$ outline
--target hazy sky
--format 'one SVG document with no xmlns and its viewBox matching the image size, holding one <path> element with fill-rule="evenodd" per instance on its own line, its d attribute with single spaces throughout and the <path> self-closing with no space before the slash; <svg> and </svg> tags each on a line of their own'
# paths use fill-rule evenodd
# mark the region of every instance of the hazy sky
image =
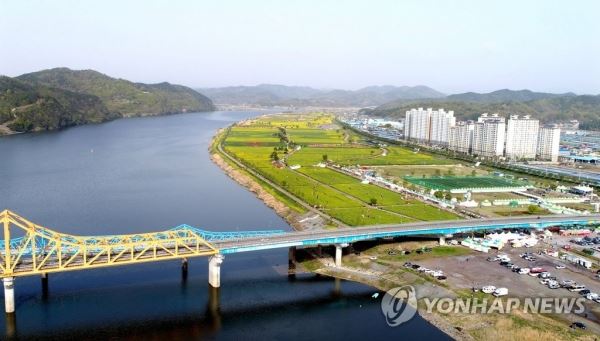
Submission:
<svg viewBox="0 0 600 341">
<path fill-rule="evenodd" d="M 78 69 L 94 69 L 112 76 L 143 82 L 167 81 L 192 86 L 252 85 L 266 83 L 352 89 L 370 85 L 427 85 L 444 92 L 489 91 L 504 88 L 557 92 L 600 93 L 600 1 L 505 1 L 400 1 L 326 1 L 256 1 L 197 0 L 181 1 L 60 1 L 0 0 L 0 74 L 12 76 L 41 69 L 62 66 Z"/>
</svg>

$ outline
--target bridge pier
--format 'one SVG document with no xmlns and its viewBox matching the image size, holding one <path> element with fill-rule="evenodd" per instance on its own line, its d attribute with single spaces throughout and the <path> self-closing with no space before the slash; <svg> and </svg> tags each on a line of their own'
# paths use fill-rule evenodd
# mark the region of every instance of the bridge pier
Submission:
<svg viewBox="0 0 600 341">
<path fill-rule="evenodd" d="M 3 278 L 4 292 L 5 306 L 5 310 L 7 314 L 11 314 L 15 312 L 14 289 L 14 277 L 5 277 L 7 278 Z"/>
<path fill-rule="evenodd" d="M 48 279 L 48 274 L 46 273 L 42 273 L 41 277 L 42 291 L 42 297 L 44 300 L 48 298 L 48 291 L 49 286 Z"/>
<path fill-rule="evenodd" d="M 181 266 L 182 274 L 182 278 L 184 281 L 187 280 L 188 272 L 188 259 L 183 257 Z"/>
<path fill-rule="evenodd" d="M 288 276 L 295 276 L 296 272 L 296 248 L 297 247 L 293 246 L 289 248 L 288 255 Z"/>
<path fill-rule="evenodd" d="M 220 254 L 216 254 L 216 255 L 209 257 L 209 269 L 208 280 L 210 285 L 215 288 L 220 288 L 220 267 L 223 262 L 224 256 Z"/>
<path fill-rule="evenodd" d="M 440 236 L 439 239 L 439 245 L 441 246 L 446 245 L 446 240 L 445 238 L 447 237 L 443 236 Z"/>
<path fill-rule="evenodd" d="M 212 331 L 217 331 L 221 329 L 221 323 L 220 300 L 220 288 L 216 287 L 209 286 L 208 289 L 207 315 L 210 323 Z"/>
<path fill-rule="evenodd" d="M 348 246 L 350 244 L 344 243 L 342 244 L 335 244 L 335 266 L 337 267 L 341 267 L 342 259 L 342 254 L 343 248 Z"/>
</svg>

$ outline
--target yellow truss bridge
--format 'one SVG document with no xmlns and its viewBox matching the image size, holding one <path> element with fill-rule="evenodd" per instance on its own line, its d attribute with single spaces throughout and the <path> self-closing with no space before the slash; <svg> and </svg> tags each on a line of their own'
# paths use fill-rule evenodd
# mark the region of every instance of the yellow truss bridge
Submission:
<svg viewBox="0 0 600 341">
<path fill-rule="evenodd" d="M 79 236 L 60 233 L 34 223 L 8 210 L 0 212 L 0 222 L 3 227 L 3 239 L 0 243 L 0 269 L 2 278 L 23 276 L 112 266 L 163 260 L 181 259 L 187 257 L 216 255 L 219 251 L 192 228 L 177 228 L 161 232 L 104 236 Z"/>
</svg>

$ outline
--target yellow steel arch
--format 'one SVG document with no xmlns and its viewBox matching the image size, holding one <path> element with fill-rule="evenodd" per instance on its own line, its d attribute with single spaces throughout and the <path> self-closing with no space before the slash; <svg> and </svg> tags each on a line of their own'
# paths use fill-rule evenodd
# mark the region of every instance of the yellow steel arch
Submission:
<svg viewBox="0 0 600 341">
<path fill-rule="evenodd" d="M 79 236 L 60 233 L 33 223 L 9 210 L 5 210 L 0 213 L 0 223 L 3 228 L 3 237 L 0 252 L 0 262 L 1 278 L 21 276 L 122 265 L 199 256 L 207 256 L 217 254 L 219 250 L 191 230 L 172 230 L 160 232 L 123 235 L 99 236 Z"/>
</svg>

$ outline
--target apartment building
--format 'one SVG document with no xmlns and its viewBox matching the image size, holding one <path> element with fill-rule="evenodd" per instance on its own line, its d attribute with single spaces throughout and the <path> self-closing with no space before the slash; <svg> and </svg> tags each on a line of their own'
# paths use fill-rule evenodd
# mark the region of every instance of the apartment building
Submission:
<svg viewBox="0 0 600 341">
<path fill-rule="evenodd" d="M 539 131 L 539 120 L 533 119 L 528 115 L 521 116 L 517 115 L 511 115 L 507 123 L 506 134 L 506 144 L 505 153 L 507 158 L 512 159 L 534 159 L 536 156 Z"/>
<path fill-rule="evenodd" d="M 406 112 L 405 121 L 405 138 L 411 140 L 427 143 L 440 144 L 448 144 L 449 140 L 449 131 L 450 127 L 454 126 L 456 122 L 453 111 L 446 112 L 444 109 L 434 110 L 431 107 L 424 111 L 422 107 L 417 109 L 412 109 Z"/>
<path fill-rule="evenodd" d="M 505 129 L 506 129 L 505 119 L 497 114 L 489 115 L 486 112 L 479 117 L 477 122 L 474 125 L 473 131 L 472 154 L 487 157 L 498 157 L 503 156 L 506 133 Z"/>
<path fill-rule="evenodd" d="M 462 153 L 471 153 L 473 145 L 473 136 L 475 123 L 472 121 L 460 121 L 454 126 L 449 128 L 449 140 L 448 149 Z"/>
<path fill-rule="evenodd" d="M 537 150 L 536 155 L 539 160 L 548 160 L 554 162 L 558 162 L 560 140 L 561 128 L 557 125 L 552 125 L 548 126 L 540 127 L 537 142 Z"/>
</svg>

